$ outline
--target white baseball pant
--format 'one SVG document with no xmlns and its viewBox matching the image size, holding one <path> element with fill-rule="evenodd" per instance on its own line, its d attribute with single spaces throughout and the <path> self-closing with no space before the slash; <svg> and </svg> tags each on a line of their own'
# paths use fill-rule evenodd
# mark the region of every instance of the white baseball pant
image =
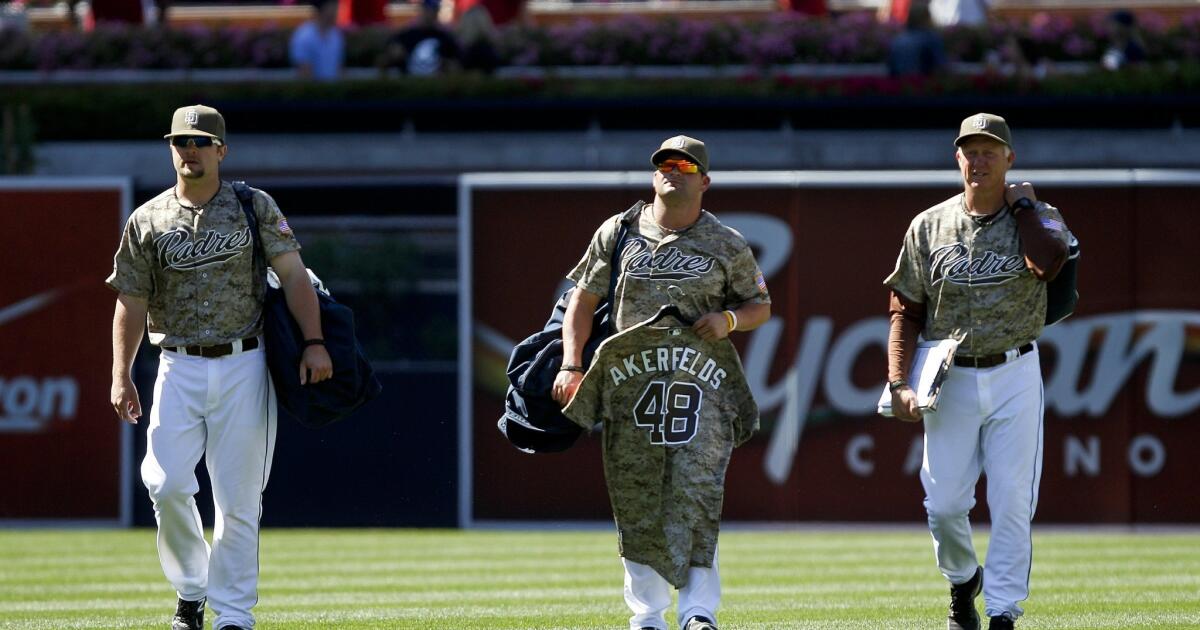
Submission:
<svg viewBox="0 0 1200 630">
<path fill-rule="evenodd" d="M 924 502 L 939 569 L 953 585 L 969 581 L 979 565 L 973 545 L 968 514 L 975 503 L 974 491 L 981 472 L 986 473 L 988 506 L 991 514 L 991 535 L 985 567 L 983 594 L 988 617 L 1006 613 L 1017 619 L 1023 612 L 1018 603 L 1028 598 L 1032 556 L 1031 523 L 1036 507 L 1042 466 L 1044 395 L 1037 349 L 1008 362 L 991 368 L 951 367 L 939 398 L 937 411 L 924 414 L 925 446 L 921 478 L 926 497 Z"/>
<path fill-rule="evenodd" d="M 624 598 L 633 614 L 629 620 L 631 630 L 650 628 L 666 630 L 664 614 L 671 604 L 671 584 L 651 567 L 623 558 L 624 572 Z M 678 623 L 681 628 L 692 616 L 703 616 L 715 622 L 721 594 L 717 552 L 714 553 L 712 568 L 690 567 L 688 574 L 688 585 L 679 590 Z"/>
<path fill-rule="evenodd" d="M 215 617 L 213 628 L 231 625 L 253 628 L 254 618 L 251 609 L 257 602 L 259 528 L 262 496 L 271 466 L 277 425 L 275 397 L 261 344 L 257 349 L 217 358 L 203 358 L 162 351 L 147 434 L 147 452 L 140 471 L 153 503 L 158 527 L 159 560 L 165 575 L 182 599 L 196 601 L 205 596 Z M 194 496 L 199 488 L 194 469 L 204 454 L 216 504 L 212 547 L 206 542 Z"/>
</svg>

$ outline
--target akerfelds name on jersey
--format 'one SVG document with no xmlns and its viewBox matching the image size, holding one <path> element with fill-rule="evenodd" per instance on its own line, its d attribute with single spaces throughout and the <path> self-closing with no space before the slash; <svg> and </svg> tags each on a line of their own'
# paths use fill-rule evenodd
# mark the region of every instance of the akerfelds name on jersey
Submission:
<svg viewBox="0 0 1200 630">
<path fill-rule="evenodd" d="M 718 365 L 716 360 L 705 355 L 702 351 L 686 346 L 663 346 L 644 350 L 624 357 L 620 363 L 609 368 L 609 374 L 614 388 L 632 377 L 646 373 L 661 372 L 675 372 L 681 370 L 694 376 L 714 389 L 719 389 L 727 374 L 726 370 Z"/>
</svg>

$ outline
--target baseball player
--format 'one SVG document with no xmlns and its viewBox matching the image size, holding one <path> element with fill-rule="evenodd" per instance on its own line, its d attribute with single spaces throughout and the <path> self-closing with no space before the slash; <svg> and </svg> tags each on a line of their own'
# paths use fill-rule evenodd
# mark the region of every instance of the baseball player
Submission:
<svg viewBox="0 0 1200 630">
<path fill-rule="evenodd" d="M 276 433 L 275 396 L 266 366 L 261 333 L 262 279 L 255 271 L 253 241 L 242 208 L 230 184 L 219 179 L 219 165 L 227 154 L 224 119 L 216 109 L 195 104 L 175 111 L 167 138 L 178 182 L 136 210 L 127 222 L 107 285 L 118 292 L 114 316 L 112 405 L 120 418 L 136 425 L 142 409 L 131 376 L 132 362 L 147 323 L 151 343 L 162 349 L 141 472 L 155 509 L 160 565 L 179 596 L 171 630 L 202 630 L 206 600 L 217 616 L 213 627 L 220 630 L 252 629 L 252 608 L 257 602 L 259 524 L 262 492 L 269 476 Z M 306 347 L 299 367 L 302 383 L 328 379 L 333 369 L 323 343 L 318 302 L 298 251 L 299 244 L 272 197 L 257 190 L 254 202 L 265 252 L 281 280 L 291 312 L 304 332 Z M 194 496 L 199 489 L 194 470 L 203 454 L 211 478 L 216 517 L 211 548 L 205 540 Z"/>
<path fill-rule="evenodd" d="M 1041 334 L 1046 310 L 1046 282 L 1053 279 L 1066 261 L 1070 236 L 1059 210 L 1037 199 L 1031 183 L 1008 184 L 1005 176 L 1015 160 L 1009 128 L 1003 117 L 982 113 L 964 119 L 954 145 L 965 191 L 919 214 L 910 224 L 893 273 L 884 280 L 891 290 L 888 377 L 895 417 L 909 422 L 923 421 L 915 395 L 904 376 L 919 335 L 930 340 L 954 337 L 961 340 L 955 360 L 942 387 L 937 410 L 924 413 L 925 445 L 921 478 L 938 567 L 952 586 L 948 629 L 977 630 L 981 624 L 973 600 L 982 590 L 991 630 L 1009 629 L 1023 612 L 1019 603 L 1027 598 L 1032 556 L 1030 526 L 1035 511 L 1042 461 L 1043 390 L 1036 339 Z M 981 472 L 986 473 L 992 532 L 985 569 L 980 567 L 973 547 L 968 514 L 975 502 L 974 490 Z"/>
<path fill-rule="evenodd" d="M 747 395 L 737 396 L 742 370 L 725 338 L 734 330 L 753 330 L 770 317 L 770 296 L 751 250 L 742 236 L 702 209 L 701 200 L 710 183 L 708 154 L 704 142 L 685 136 L 669 138 L 651 155 L 655 201 L 630 210 L 630 229 L 620 257 L 621 267 L 614 293 L 617 330 L 632 333 L 608 340 L 613 349 L 594 363 L 596 374 L 579 405 L 567 415 L 587 427 L 603 419 L 606 429 L 604 456 L 609 492 L 621 537 L 620 549 L 625 571 L 625 599 L 632 612 L 630 628 L 667 630 L 664 613 L 671 603 L 670 585 L 679 588 L 679 625 L 687 630 L 714 630 L 720 594 L 716 539 L 728 450 L 752 430 Z M 563 331 L 564 363 L 552 389 L 555 399 L 564 406 L 572 400 L 585 376 L 581 350 L 591 331 L 592 314 L 609 287 L 609 265 L 623 212 L 606 221 L 596 232 L 585 255 L 568 277 L 576 283 L 566 311 Z M 675 341 L 654 329 L 630 330 L 671 303 L 694 325 Z M 668 356 L 660 379 L 650 378 L 631 362 L 620 383 L 608 384 L 606 365 L 635 353 L 657 363 L 664 351 Z M 615 471 L 645 455 L 665 465 L 641 469 L 652 477 L 636 480 Z M 699 376 L 707 364 L 700 356 L 701 352 L 727 375 L 716 382 Z M 684 346 L 688 349 L 694 379 L 679 373 Z M 682 428 L 674 425 L 678 414 L 684 416 Z M 646 488 L 660 488 L 657 496 Z M 686 493 L 691 500 L 677 502 Z"/>
</svg>

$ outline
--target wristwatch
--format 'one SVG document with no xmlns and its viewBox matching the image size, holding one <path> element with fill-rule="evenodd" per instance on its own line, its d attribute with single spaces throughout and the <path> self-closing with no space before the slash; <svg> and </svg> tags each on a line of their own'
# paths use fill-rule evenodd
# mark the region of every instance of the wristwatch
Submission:
<svg viewBox="0 0 1200 630">
<path fill-rule="evenodd" d="M 893 393 L 902 388 L 908 386 L 907 380 L 902 379 L 898 379 L 893 381 L 889 382 L 888 386 L 890 391 Z"/>
<path fill-rule="evenodd" d="M 1014 215 L 1018 214 L 1020 211 L 1032 209 L 1034 208 L 1034 204 L 1028 197 L 1022 197 L 1010 205 L 1014 211 Z"/>
</svg>

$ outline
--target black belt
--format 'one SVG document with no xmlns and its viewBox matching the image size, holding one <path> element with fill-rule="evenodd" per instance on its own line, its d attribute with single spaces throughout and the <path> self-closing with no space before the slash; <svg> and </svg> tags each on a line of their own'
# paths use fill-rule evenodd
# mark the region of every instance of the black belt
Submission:
<svg viewBox="0 0 1200 630">
<path fill-rule="evenodd" d="M 1010 360 L 1009 351 L 991 355 L 979 356 L 970 356 L 956 355 L 954 358 L 954 364 L 959 367 L 982 368 L 988 368 L 1003 364 Z M 1030 342 L 1016 349 L 1013 359 L 1030 352 L 1034 349 L 1034 344 Z"/>
<path fill-rule="evenodd" d="M 164 347 L 163 349 L 190 356 L 197 356 L 207 358 L 215 358 L 229 355 L 238 352 L 252 350 L 258 347 L 259 341 L 257 337 L 250 337 L 234 342 L 204 346 L 198 345 L 171 347 Z"/>
</svg>

